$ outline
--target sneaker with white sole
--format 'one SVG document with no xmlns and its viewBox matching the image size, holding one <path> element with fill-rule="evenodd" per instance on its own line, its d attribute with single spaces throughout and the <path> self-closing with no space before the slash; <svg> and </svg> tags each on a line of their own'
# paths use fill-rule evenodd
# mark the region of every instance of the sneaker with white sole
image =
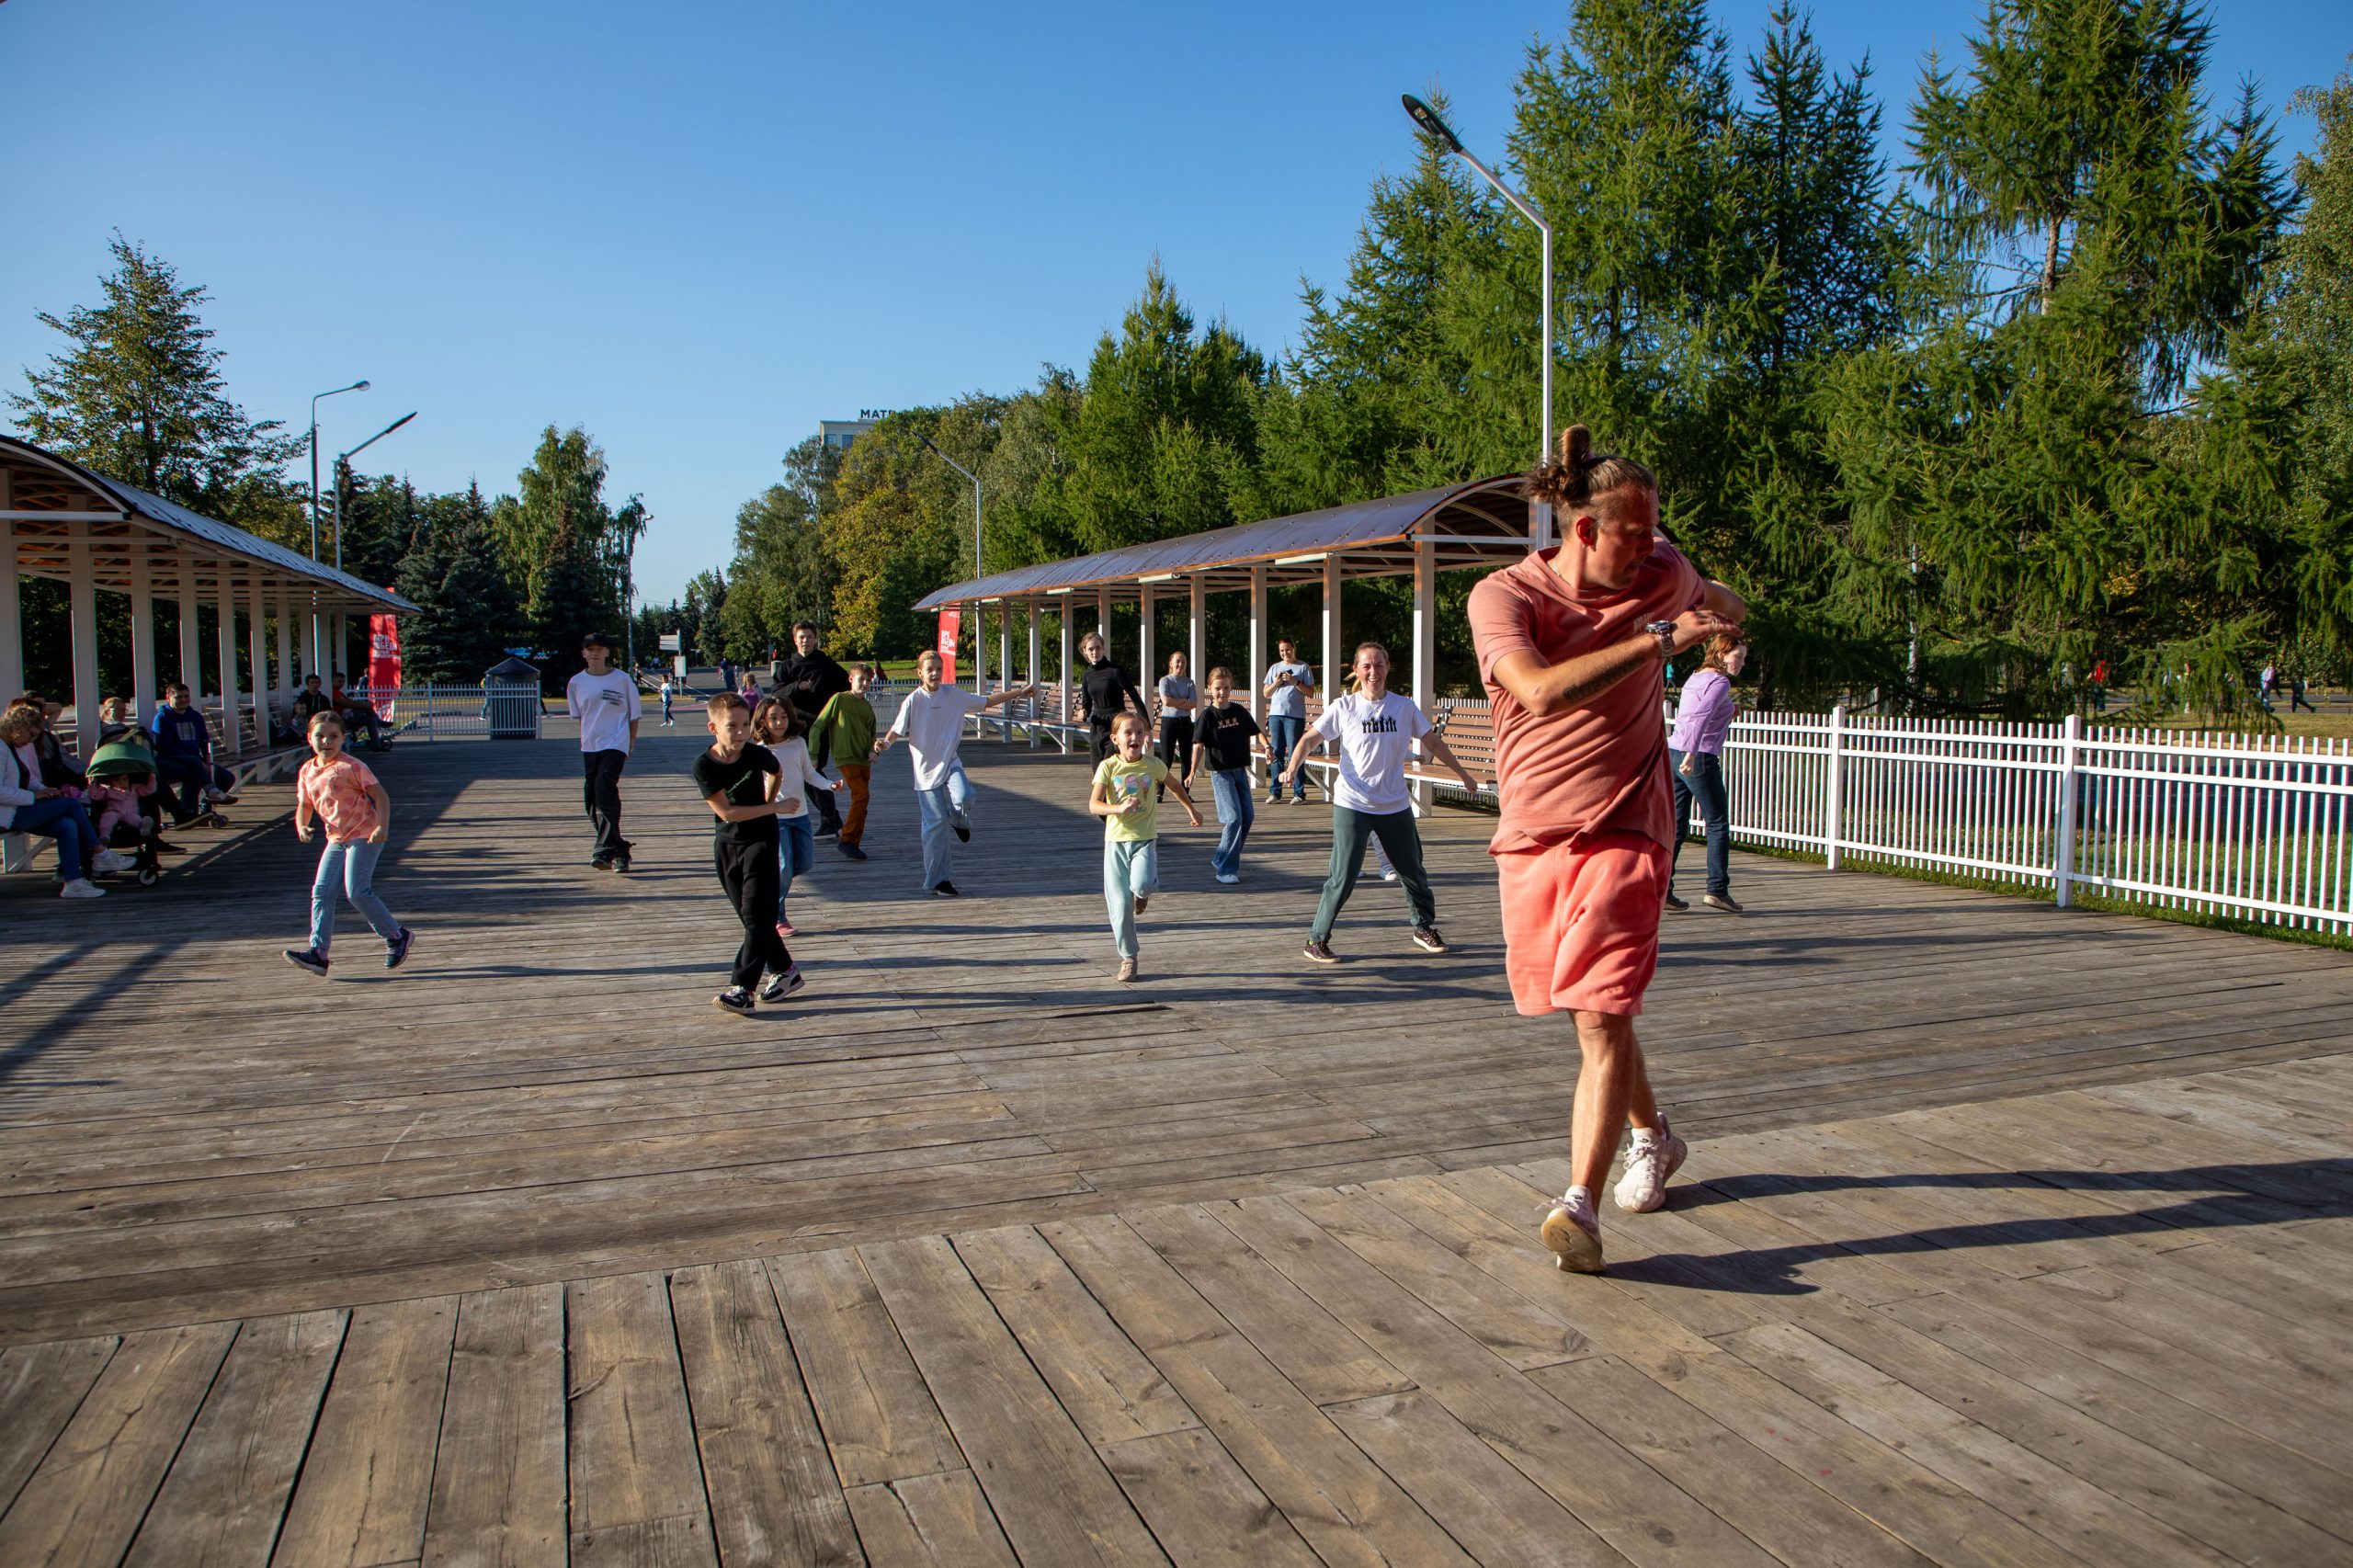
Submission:
<svg viewBox="0 0 2353 1568">
<path fill-rule="evenodd" d="M 1549 1208 L 1540 1230 L 1544 1245 L 1555 1255 L 1558 1269 L 1597 1275 L 1604 1272 L 1605 1265 L 1597 1216 L 1589 1194 L 1579 1188 L 1573 1188 Z"/>
<path fill-rule="evenodd" d="M 60 897 L 71 900 L 87 900 L 102 898 L 107 895 L 105 890 L 98 887 L 86 879 L 74 879 L 64 881 L 60 888 Z"/>
<path fill-rule="evenodd" d="M 733 986 L 713 997 L 713 1005 L 720 1009 L 742 1016 L 749 1016 L 755 1012 L 756 1005 L 751 992 L 741 986 Z"/>
<path fill-rule="evenodd" d="M 133 869 L 137 864 L 135 858 L 111 849 L 99 849 L 92 858 L 92 870 L 94 875 L 120 873 Z"/>
<path fill-rule="evenodd" d="M 758 993 L 759 1001 L 771 1004 L 782 1002 L 806 987 L 805 975 L 796 967 L 785 974 L 771 974 Z"/>
<path fill-rule="evenodd" d="M 284 949 L 283 956 L 290 963 L 317 976 L 324 977 L 329 973 L 330 965 L 327 956 L 314 949 L 308 948 L 301 949 Z"/>
<path fill-rule="evenodd" d="M 1215 881 L 1221 884 L 1229 885 L 1238 884 L 1242 880 L 1236 872 L 1216 873 Z"/>
<path fill-rule="evenodd" d="M 1136 980 L 1139 971 L 1139 960 L 1135 958 L 1121 958 L 1115 978 L 1117 983 L 1132 983 Z"/>
<path fill-rule="evenodd" d="M 1423 950 L 1435 953 L 1443 953 L 1448 951 L 1447 944 L 1436 927 L 1427 926 L 1415 927 L 1411 934 L 1411 938 L 1415 945 Z"/>
<path fill-rule="evenodd" d="M 1673 1134 L 1663 1117 L 1656 1131 L 1650 1132 L 1635 1129 L 1625 1160 L 1622 1176 L 1613 1193 L 1619 1209 L 1631 1213 L 1651 1212 L 1665 1206 L 1665 1183 L 1680 1167 L 1688 1153 L 1687 1142 Z"/>
</svg>

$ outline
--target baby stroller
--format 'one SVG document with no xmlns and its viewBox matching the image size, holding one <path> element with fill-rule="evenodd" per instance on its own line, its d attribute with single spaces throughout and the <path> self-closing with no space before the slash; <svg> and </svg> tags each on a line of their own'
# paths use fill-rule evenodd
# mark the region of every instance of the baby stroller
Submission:
<svg viewBox="0 0 2353 1568">
<path fill-rule="evenodd" d="M 153 783 L 153 763 L 149 751 L 119 738 L 99 745 L 85 773 L 92 783 L 131 786 Z M 161 875 L 157 844 L 159 820 L 144 800 L 134 823 L 117 823 L 111 836 L 113 842 L 103 846 L 129 849 L 134 856 L 136 880 L 142 887 L 153 886 Z"/>
</svg>

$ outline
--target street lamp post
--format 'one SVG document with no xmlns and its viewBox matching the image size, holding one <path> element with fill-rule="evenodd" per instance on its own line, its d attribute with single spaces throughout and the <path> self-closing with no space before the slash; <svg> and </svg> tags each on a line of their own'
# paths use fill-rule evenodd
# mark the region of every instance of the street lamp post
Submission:
<svg viewBox="0 0 2353 1568">
<path fill-rule="evenodd" d="M 414 410 L 351 449 L 336 456 L 336 468 L 339 474 L 344 465 L 360 451 L 417 417 Z M 338 483 L 335 498 L 335 568 L 339 571 L 343 569 L 342 546 L 341 487 Z"/>
<path fill-rule="evenodd" d="M 949 457 L 926 436 L 918 434 L 917 438 L 924 447 L 972 483 L 975 494 L 974 530 L 975 580 L 985 574 L 983 561 L 983 506 L 982 484 L 978 474 Z M 985 650 L 983 641 L 983 631 L 976 608 L 974 630 L 976 653 L 975 662 L 975 691 L 982 689 L 981 676 L 985 668 Z"/>
<path fill-rule="evenodd" d="M 1477 171 L 1540 235 L 1543 281 L 1541 303 L 1540 464 L 1552 458 L 1552 377 L 1554 348 L 1553 307 L 1553 230 L 1534 207 L 1466 149 L 1454 132 L 1426 102 L 1410 94 L 1402 96 L 1403 106 L 1419 128 Z M 1548 548 L 1553 543 L 1552 508 L 1547 502 L 1536 506 L 1534 524 L 1538 548 Z"/>
<path fill-rule="evenodd" d="M 314 395 L 311 401 L 311 416 L 309 437 L 311 469 L 311 515 L 312 526 L 311 556 L 314 562 L 319 559 L 320 531 L 318 422 L 317 403 L 324 398 L 353 391 L 369 390 L 371 382 L 363 379 L 344 387 Z"/>
</svg>

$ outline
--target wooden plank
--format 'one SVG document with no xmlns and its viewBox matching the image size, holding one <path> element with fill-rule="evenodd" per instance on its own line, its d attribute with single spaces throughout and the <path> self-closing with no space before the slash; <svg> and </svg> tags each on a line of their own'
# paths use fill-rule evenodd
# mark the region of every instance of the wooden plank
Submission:
<svg viewBox="0 0 2353 1568">
<path fill-rule="evenodd" d="M 12 1347 L 0 1351 L 0 1408 L 8 1417 L 0 1426 L 0 1514 L 4 1514 L 58 1435 L 63 1430 L 120 1343 L 113 1335 L 99 1337 Z"/>
<path fill-rule="evenodd" d="M 951 1238 L 956 1253 L 1079 1429 L 1097 1447 L 1198 1427 L 1201 1422 L 1148 1358 L 1135 1346 L 1047 1243 L 1033 1230 L 1023 1227 L 959 1234 Z"/>
<path fill-rule="evenodd" d="M 135 1539 L 126 1562 L 135 1568 L 172 1568 L 266 1562 L 275 1542 L 344 1338 L 347 1314 L 330 1312 L 244 1324 Z"/>
<path fill-rule="evenodd" d="M 856 1252 L 843 1249 L 771 1258 L 767 1265 L 836 1472 L 847 1489 L 966 1468 L 964 1459 Z"/>
<path fill-rule="evenodd" d="M 1413 1392 L 1332 1403 L 1325 1412 L 1477 1561 L 1484 1563 L 1607 1564 L 1626 1562 L 1574 1515 L 1483 1443 L 1427 1393 Z"/>
<path fill-rule="evenodd" d="M 354 1310 L 276 1548 L 272 1568 L 357 1568 L 415 1559 L 421 1550 L 458 1312 L 454 1298 L 432 1298 Z"/>
<path fill-rule="evenodd" d="M 1063 1562 L 1161 1562 L 1165 1557 L 1118 1486 L 996 1315 L 944 1237 L 929 1237 L 861 1247 L 860 1256 L 963 1452 L 974 1456 L 974 1471 L 1006 1537 L 1024 1561 Z"/>
<path fill-rule="evenodd" d="M 970 1471 L 958 1470 L 848 1488 L 846 1498 L 870 1562 L 908 1568 L 1014 1568 L 1017 1562 L 976 1481 Z"/>
<path fill-rule="evenodd" d="M 1267 1199 L 1219 1206 L 1212 1211 L 1221 1223 L 1416 1381 L 1418 1385 L 1617 1551 L 1634 1562 L 1664 1562 L 1670 1552 L 1702 1552 L 1720 1563 L 1766 1562 L 1765 1554 L 1685 1494 L 1597 1432 L 1593 1426 L 1330 1237 L 1282 1199 Z"/>
<path fill-rule="evenodd" d="M 665 1278 L 656 1273 L 578 1280 L 567 1285 L 570 1529 L 574 1560 L 628 1561 L 631 1554 L 658 1553 L 659 1561 L 714 1563 L 710 1520 Z"/>
<path fill-rule="evenodd" d="M 1468 1562 L 1456 1543 L 1291 1381 L 1121 1220 L 1105 1217 L 1049 1224 L 1040 1232 L 1248 1474 L 1327 1563 L 1339 1567 L 1460 1568 Z"/>
<path fill-rule="evenodd" d="M 1210 1432 L 1196 1426 L 1107 1445 L 1100 1450 L 1102 1459 L 1165 1551 L 1178 1562 L 1291 1565 L 1295 1568 L 1318 1568 L 1322 1561 Z"/>
<path fill-rule="evenodd" d="M 669 1281 L 672 1307 L 714 1534 L 722 1562 L 861 1565 L 865 1562 L 767 1278 L 758 1262 L 744 1262 L 681 1270 Z"/>
<path fill-rule="evenodd" d="M 460 1299 L 422 1559 L 428 1568 L 518 1568 L 563 1563 L 567 1550 L 563 1290 L 551 1283 L 470 1294 Z"/>
<path fill-rule="evenodd" d="M 0 1563 L 63 1568 L 116 1564 L 121 1560 L 235 1336 L 237 1325 L 222 1324 L 126 1335 L 0 1521 Z"/>
</svg>

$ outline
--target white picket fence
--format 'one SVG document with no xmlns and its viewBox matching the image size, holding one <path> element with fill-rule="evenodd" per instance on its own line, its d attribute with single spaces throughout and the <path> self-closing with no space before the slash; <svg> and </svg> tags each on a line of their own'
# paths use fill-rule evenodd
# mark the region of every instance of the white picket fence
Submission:
<svg viewBox="0 0 2353 1568">
<path fill-rule="evenodd" d="M 350 695 L 369 702 L 389 731 L 404 736 L 430 740 L 488 738 L 492 733 L 493 701 L 508 705 L 514 709 L 506 722 L 529 726 L 530 733 L 538 733 L 540 703 L 527 687 L 518 698 L 506 691 L 489 692 L 478 684 L 444 686 L 405 686 L 396 688 L 348 687 Z"/>
<path fill-rule="evenodd" d="M 1725 750 L 1733 841 L 1822 854 L 1829 866 L 1876 863 L 1938 870 L 2049 888 L 2063 907 L 2081 894 L 2343 935 L 2353 932 L 2353 847 L 2347 837 L 2348 797 L 2353 797 L 2353 746 L 2335 739 L 2086 727 L 2076 716 L 2054 724 L 1852 717 L 1840 709 L 1826 715 L 1760 713 L 1735 720 Z"/>
</svg>

